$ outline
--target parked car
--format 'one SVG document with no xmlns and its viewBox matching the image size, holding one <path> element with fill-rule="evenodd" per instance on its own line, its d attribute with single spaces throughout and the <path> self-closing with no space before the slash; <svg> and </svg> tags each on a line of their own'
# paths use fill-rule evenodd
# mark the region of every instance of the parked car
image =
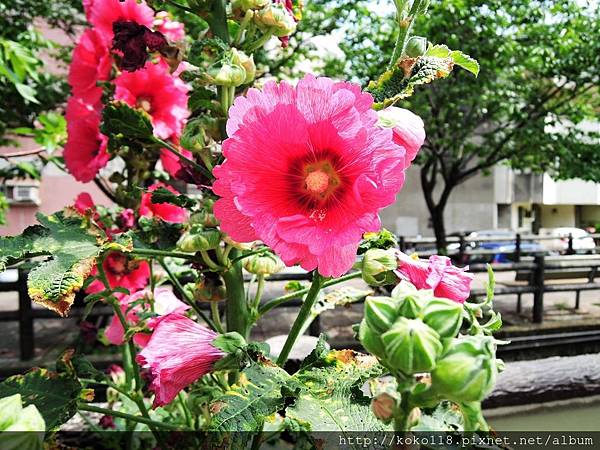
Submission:
<svg viewBox="0 0 600 450">
<path fill-rule="evenodd" d="M 514 255 L 516 251 L 516 233 L 509 230 L 481 230 L 474 231 L 465 236 L 465 257 L 463 263 L 477 263 L 488 262 L 493 263 L 508 262 L 514 260 Z M 537 242 L 530 240 L 522 240 L 520 244 L 520 250 L 521 254 L 527 254 L 544 252 L 545 248 Z M 449 244 L 449 249 L 456 251 L 459 247 L 458 243 Z M 477 250 L 483 250 L 488 251 L 484 254 L 477 254 Z"/>
<path fill-rule="evenodd" d="M 549 239 L 544 239 L 540 241 L 543 246 L 547 251 L 557 253 L 566 253 L 569 249 L 569 235 L 572 235 L 572 245 L 574 253 L 594 253 L 596 248 L 595 242 L 592 236 L 586 231 L 582 229 L 573 227 L 558 227 L 560 228 L 544 229 L 540 229 L 540 236 L 552 236 L 555 238 Z"/>
</svg>

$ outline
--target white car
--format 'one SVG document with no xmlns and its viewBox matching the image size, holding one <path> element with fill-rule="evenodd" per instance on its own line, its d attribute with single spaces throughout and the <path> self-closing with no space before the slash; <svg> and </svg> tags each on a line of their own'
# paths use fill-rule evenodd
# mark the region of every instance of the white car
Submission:
<svg viewBox="0 0 600 450">
<path fill-rule="evenodd" d="M 569 248 L 569 235 L 571 235 L 573 240 L 572 246 L 574 251 L 577 253 L 591 253 L 595 251 L 596 245 L 593 237 L 589 235 L 589 233 L 582 229 L 571 227 L 558 227 L 560 228 L 546 229 L 541 229 L 539 234 L 542 236 L 553 236 L 553 239 L 544 239 L 539 241 L 547 251 L 565 253 Z"/>
</svg>

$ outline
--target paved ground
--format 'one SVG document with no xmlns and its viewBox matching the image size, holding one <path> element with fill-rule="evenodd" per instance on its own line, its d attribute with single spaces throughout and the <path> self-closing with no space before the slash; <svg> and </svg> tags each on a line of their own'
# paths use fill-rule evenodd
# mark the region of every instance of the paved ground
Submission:
<svg viewBox="0 0 600 450">
<path fill-rule="evenodd" d="M 545 326 L 571 323 L 575 321 L 596 321 L 600 326 L 600 291 L 589 291 L 581 293 L 581 305 L 579 310 L 574 310 L 575 292 L 545 294 Z M 45 319 L 35 321 L 36 349 L 36 359 L 23 365 L 27 367 L 55 358 L 64 348 L 72 346 L 80 334 L 79 329 L 74 319 Z M 358 322 L 362 316 L 362 305 L 354 305 L 349 308 L 339 308 L 322 314 L 322 330 L 328 334 L 330 341 L 347 341 L 352 339 L 351 325 Z M 287 334 L 298 308 L 282 308 L 262 319 L 253 330 L 253 337 L 259 341 L 274 335 Z M 520 315 L 515 314 L 516 296 L 499 296 L 496 300 L 496 309 L 502 313 L 506 326 L 529 325 L 532 312 L 532 295 L 523 295 L 523 309 Z M 18 363 L 19 346 L 18 341 L 18 326 L 16 322 L 0 322 L 0 367 L 12 366 Z M 16 293 L 0 293 L 0 312 L 17 309 Z M 266 298 L 271 298 L 281 294 L 284 283 L 271 283 L 265 293 Z M 497 282 L 513 281 L 515 276 L 514 272 L 497 273 Z M 477 274 L 474 287 L 483 287 L 486 278 L 484 274 Z M 346 284 L 361 288 L 367 288 L 360 280 L 354 280 Z"/>
</svg>

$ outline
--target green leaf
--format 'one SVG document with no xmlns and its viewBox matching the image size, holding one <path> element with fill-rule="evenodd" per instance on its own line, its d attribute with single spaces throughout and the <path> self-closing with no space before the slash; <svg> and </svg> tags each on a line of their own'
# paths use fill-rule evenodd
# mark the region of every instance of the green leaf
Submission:
<svg viewBox="0 0 600 450">
<path fill-rule="evenodd" d="M 186 195 L 180 194 L 176 194 L 163 187 L 160 187 L 153 191 L 151 197 L 152 203 L 158 204 L 163 203 L 167 203 L 186 208 L 191 208 L 195 206 L 197 202 Z"/>
<path fill-rule="evenodd" d="M 479 63 L 473 58 L 468 55 L 463 53 L 460 51 L 452 51 L 450 55 L 455 64 L 459 66 L 473 74 L 473 75 L 478 76 L 480 69 Z"/>
<path fill-rule="evenodd" d="M 28 279 L 28 292 L 32 300 L 64 316 L 68 313 L 77 291 L 82 287 L 85 280 L 89 275 L 107 237 L 99 234 L 93 234 L 87 230 L 81 218 L 77 216 L 66 217 L 62 212 L 47 217 L 40 213 L 36 216 L 41 224 L 28 227 L 20 236 L 0 238 L 0 270 L 5 270 L 6 266 L 29 258 L 46 255 L 52 258 L 38 264 L 30 273 Z"/>
<path fill-rule="evenodd" d="M 381 431 L 389 429 L 384 424 L 376 419 L 370 409 L 370 400 L 360 389 L 367 380 L 382 375 L 383 369 L 377 362 L 375 357 L 358 353 L 350 350 L 331 351 L 325 354 L 319 346 L 307 359 L 312 361 L 292 378 L 300 392 L 294 404 L 286 409 L 286 417 L 296 422 L 303 428 L 314 431 L 334 431 L 338 432 L 355 431 Z"/>
<path fill-rule="evenodd" d="M 64 374 L 58 374 L 44 369 L 36 368 L 24 375 L 16 375 L 8 378 L 0 384 L 0 398 L 16 394 L 20 394 L 24 405 L 35 405 L 43 417 L 48 431 L 55 429 L 70 419 L 77 411 L 77 401 L 83 389 L 78 381 Z"/>
<path fill-rule="evenodd" d="M 150 120 L 150 116 L 144 111 L 133 109 L 123 102 L 114 102 L 109 104 L 104 108 L 102 117 L 101 132 L 108 137 L 111 142 L 111 147 L 123 145 L 130 141 L 134 141 L 142 143 L 146 142 L 153 141 L 153 128 Z"/>
<path fill-rule="evenodd" d="M 411 431 L 435 432 L 456 431 L 463 431 L 463 418 L 460 409 L 454 404 L 448 401 L 444 401 L 439 404 L 432 412 L 422 412 L 421 417 L 418 424 L 411 429 Z"/>
<path fill-rule="evenodd" d="M 210 405 L 210 410 L 213 415 L 210 425 L 210 431 L 254 431 L 262 429 L 264 419 L 283 407 L 284 399 L 281 389 L 290 381 L 290 375 L 267 359 L 261 359 L 241 371 L 238 383 L 232 386 L 230 390 L 214 400 Z"/>
</svg>

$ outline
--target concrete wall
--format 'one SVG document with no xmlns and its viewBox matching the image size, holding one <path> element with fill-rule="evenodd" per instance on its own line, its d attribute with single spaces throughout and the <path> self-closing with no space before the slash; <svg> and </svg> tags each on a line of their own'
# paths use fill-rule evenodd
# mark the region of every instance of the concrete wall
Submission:
<svg viewBox="0 0 600 450">
<path fill-rule="evenodd" d="M 567 227 L 575 227 L 576 225 L 575 205 L 541 205 L 540 209 L 541 215 L 541 227 L 544 228 Z"/>
</svg>

